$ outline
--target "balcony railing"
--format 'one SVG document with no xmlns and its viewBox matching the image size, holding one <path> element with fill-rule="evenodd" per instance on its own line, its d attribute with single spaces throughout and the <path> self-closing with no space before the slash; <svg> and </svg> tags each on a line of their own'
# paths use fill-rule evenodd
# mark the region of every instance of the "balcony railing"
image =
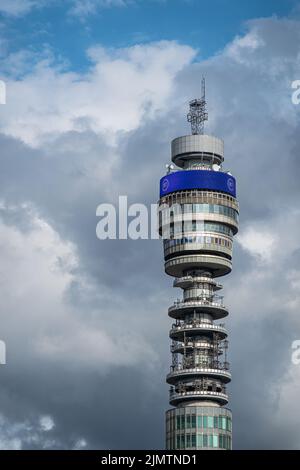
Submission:
<svg viewBox="0 0 300 470">
<path fill-rule="evenodd" d="M 170 387 L 170 394 L 175 393 L 195 393 L 200 392 L 215 393 L 219 393 L 226 394 L 226 388 L 223 384 L 210 380 L 204 379 L 202 380 L 198 380 L 187 383 L 189 384 L 179 382 L 176 387 Z"/>
<path fill-rule="evenodd" d="M 170 392 L 169 399 L 171 404 L 175 404 L 186 399 L 194 399 L 195 397 L 204 398 L 213 398 L 217 401 L 221 402 L 221 404 L 225 404 L 228 403 L 228 396 L 227 394 L 222 392 L 213 391 L 193 390 L 195 391 L 175 392 L 177 391 Z"/>
<path fill-rule="evenodd" d="M 220 300 L 210 300 L 206 298 L 208 297 L 200 297 L 202 296 L 198 297 L 194 300 L 184 301 L 179 300 L 175 301 L 173 305 L 169 308 L 169 311 L 192 306 L 196 304 L 219 308 L 225 309 L 226 308 L 222 301 Z"/>
<path fill-rule="evenodd" d="M 189 285 L 198 284 L 209 284 L 212 286 L 212 290 L 220 290 L 223 288 L 222 284 L 218 283 L 214 280 L 212 278 L 199 275 L 186 275 L 188 276 L 176 277 L 173 282 L 173 287 L 177 287 L 186 284 L 191 284 Z"/>
<path fill-rule="evenodd" d="M 186 340 L 182 342 L 180 341 L 176 341 L 171 344 L 171 352 L 175 352 L 180 349 L 189 348 L 194 348 L 192 349 L 198 348 L 210 350 L 210 349 L 214 348 L 214 344 L 211 342 L 198 340 L 194 340 L 194 341 L 186 339 Z"/>
<path fill-rule="evenodd" d="M 197 363 L 193 362 L 184 364 L 185 363 L 180 363 L 175 365 L 171 365 L 170 368 L 170 372 L 174 372 L 187 371 L 192 369 L 194 370 L 198 369 L 201 370 L 203 369 L 212 370 L 229 371 L 230 366 L 229 362 L 225 361 L 224 362 L 218 361 L 213 361 L 209 363 Z"/>
<path fill-rule="evenodd" d="M 212 341 L 207 341 L 196 339 L 198 340 L 193 340 L 189 338 L 186 338 L 185 341 L 173 341 L 170 347 L 170 351 L 173 353 L 183 352 L 186 349 L 199 349 L 203 351 L 208 351 L 209 355 L 214 351 L 216 355 L 220 355 L 224 353 L 225 349 L 227 349 L 228 345 L 226 339 L 225 341 L 221 338 L 217 338 Z"/>
<path fill-rule="evenodd" d="M 215 324 L 211 322 L 203 321 L 192 320 L 189 322 L 184 322 L 176 321 L 178 322 L 172 324 L 172 329 L 180 329 L 191 328 L 200 327 L 219 330 L 221 329 L 225 329 L 225 323 Z"/>
</svg>

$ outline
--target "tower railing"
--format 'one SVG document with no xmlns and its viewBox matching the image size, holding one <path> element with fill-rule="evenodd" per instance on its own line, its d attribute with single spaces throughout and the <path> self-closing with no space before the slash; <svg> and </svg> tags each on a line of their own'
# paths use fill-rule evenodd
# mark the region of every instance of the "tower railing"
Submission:
<svg viewBox="0 0 300 470">
<path fill-rule="evenodd" d="M 172 330 L 178 330 L 191 328 L 204 328 L 202 329 L 208 328 L 213 330 L 214 329 L 217 331 L 226 331 L 225 325 L 224 323 L 216 324 L 202 320 L 196 320 L 192 319 L 194 320 L 182 321 L 177 320 L 177 322 L 172 324 Z"/>
<path fill-rule="evenodd" d="M 226 394 L 226 386 L 220 382 L 214 380 L 210 380 L 203 378 L 205 379 L 199 379 L 186 383 L 182 382 L 178 382 L 175 386 L 170 386 L 170 392 L 183 393 L 181 392 L 206 391 L 218 392 Z"/>
<path fill-rule="evenodd" d="M 224 362 L 218 361 L 214 361 L 207 363 L 208 362 L 198 363 L 191 363 L 189 364 L 179 363 L 175 365 L 171 365 L 170 367 L 170 371 L 173 372 L 177 372 L 185 370 L 195 369 L 195 370 L 199 369 L 199 370 L 203 369 L 212 370 L 229 371 L 230 369 L 230 365 L 228 361 Z"/>
<path fill-rule="evenodd" d="M 177 299 L 174 303 L 169 309 L 169 311 L 170 311 L 177 308 L 186 307 L 190 305 L 197 304 L 197 303 L 209 306 L 221 308 L 226 308 L 222 301 L 222 299 L 220 300 L 211 300 L 204 296 L 198 296 L 193 300 L 185 300 L 187 301 Z"/>
</svg>

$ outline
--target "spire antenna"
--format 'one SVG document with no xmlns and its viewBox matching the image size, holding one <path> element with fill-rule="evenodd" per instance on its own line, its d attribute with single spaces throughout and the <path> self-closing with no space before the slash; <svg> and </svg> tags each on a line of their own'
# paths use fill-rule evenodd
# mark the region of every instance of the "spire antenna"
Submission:
<svg viewBox="0 0 300 470">
<path fill-rule="evenodd" d="M 189 102 L 189 112 L 187 115 L 187 121 L 191 123 L 191 130 L 193 135 L 198 134 L 204 134 L 204 122 L 208 120 L 208 114 L 206 109 L 205 86 L 205 79 L 206 78 L 202 77 L 201 84 L 201 91 L 202 95 L 201 99 L 195 99 Z"/>
</svg>

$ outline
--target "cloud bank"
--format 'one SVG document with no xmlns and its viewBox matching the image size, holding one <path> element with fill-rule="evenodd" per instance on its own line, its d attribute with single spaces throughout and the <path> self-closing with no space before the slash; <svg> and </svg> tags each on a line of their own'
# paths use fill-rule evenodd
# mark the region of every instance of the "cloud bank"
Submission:
<svg viewBox="0 0 300 470">
<path fill-rule="evenodd" d="M 168 339 L 169 320 L 166 311 L 176 294 L 163 270 L 161 242 L 157 240 L 99 241 L 96 237 L 96 208 L 100 202 L 116 203 L 120 194 L 128 195 L 130 202 L 155 203 L 158 197 L 158 181 L 170 156 L 169 140 L 188 131 L 185 116 L 187 100 L 199 94 L 201 75 L 206 75 L 209 115 L 208 131 L 225 139 L 225 165 L 237 178 L 241 214 L 239 235 L 235 243 L 234 271 L 224 282 L 224 295 L 230 310 L 228 322 L 233 380 L 231 388 L 235 448 L 299 448 L 297 395 L 300 385 L 300 368 L 291 363 L 291 342 L 300 337 L 299 310 L 299 172 L 299 108 L 291 102 L 291 82 L 300 77 L 299 54 L 300 27 L 297 20 L 272 18 L 250 21 L 243 36 L 237 37 L 219 54 L 204 61 L 195 61 L 197 52 L 189 46 L 167 41 L 111 50 L 97 44 L 87 52 L 91 62 L 89 72 L 81 74 L 68 70 L 45 50 L 41 57 L 27 56 L 26 67 L 12 58 L 7 71 L 8 104 L 0 109 L 1 169 L 0 245 L 1 255 L 1 337 L 7 344 L 7 365 L 1 368 L 1 409 L 0 444 L 4 448 L 164 448 L 164 410 L 167 406 L 167 387 L 163 381 L 170 363 Z"/>
</svg>

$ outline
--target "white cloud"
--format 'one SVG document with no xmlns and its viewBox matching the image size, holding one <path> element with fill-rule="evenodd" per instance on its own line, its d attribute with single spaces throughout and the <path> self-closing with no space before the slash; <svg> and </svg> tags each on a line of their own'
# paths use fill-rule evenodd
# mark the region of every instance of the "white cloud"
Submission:
<svg viewBox="0 0 300 470">
<path fill-rule="evenodd" d="M 87 441 L 84 439 L 82 438 L 78 440 L 75 444 L 73 448 L 73 450 L 81 450 L 87 447 Z"/>
<path fill-rule="evenodd" d="M 13 344 L 31 344 L 30 353 L 34 362 L 37 357 L 53 363 L 72 364 L 71 367 L 106 371 L 109 366 L 136 364 L 151 358 L 156 360 L 156 355 L 145 339 L 136 331 L 123 325 L 113 325 L 113 331 L 103 329 L 100 316 L 98 325 L 94 321 L 89 322 L 87 315 L 79 316 L 65 300 L 65 294 L 74 282 L 82 284 L 82 289 L 89 291 L 91 296 L 95 294 L 85 280 L 76 274 L 78 261 L 75 247 L 71 243 L 61 240 L 57 232 L 46 222 L 37 215 L 31 207 L 23 205 L 22 209 L 30 218 L 30 227 L 25 233 L 0 221 L 0 251 L 2 255 L 0 274 L 2 281 L 2 309 L 9 318 L 6 322 L 6 334 L 10 337 L 8 349 Z M 14 329 L 21 315 L 26 315 L 26 321 L 21 329 Z M 76 361 L 74 362 L 74 351 L 76 351 Z M 43 418 L 42 424 L 48 418 Z M 21 312 L 19 306 L 23 305 Z M 1 248 L 5 247 L 3 253 Z"/>
<path fill-rule="evenodd" d="M 118 131 L 131 131 L 141 125 L 144 116 L 151 117 L 166 105 L 172 95 L 174 78 L 181 69 L 191 62 L 196 52 L 190 47 L 180 45 L 175 42 L 162 41 L 143 46 L 137 46 L 116 50 L 108 50 L 96 46 L 88 52 L 93 64 L 88 74 L 83 75 L 67 72 L 54 68 L 45 60 L 39 63 L 21 80 L 7 80 L 8 95 L 6 109 L 1 118 L 0 128 L 3 133 L 21 139 L 27 144 L 37 146 L 62 134 L 73 130 L 80 131 L 87 129 L 106 134 L 111 137 Z"/>
<path fill-rule="evenodd" d="M 137 0 L 65 0 L 66 5 L 69 9 L 69 13 L 81 19 L 87 18 L 86 17 L 104 9 L 116 7 L 125 7 L 134 4 Z M 47 7 L 52 3 L 59 3 L 59 0 L 0 0 L 0 13 L 14 17 L 22 16 L 31 12 L 35 8 Z"/>
<path fill-rule="evenodd" d="M 38 423 L 33 420 L 32 421 L 25 419 L 21 421 L 14 421 L 7 418 L 1 414 L 0 417 L 0 450 L 21 450 L 26 447 L 32 445 L 33 443 L 37 444 L 42 448 L 44 447 L 45 443 L 44 437 L 40 432 Z"/>
<path fill-rule="evenodd" d="M 21 421 L 11 420 L 0 414 L 0 450 L 21 450 L 34 447 L 40 449 L 49 449 L 58 448 L 59 444 L 55 438 L 49 438 L 49 432 L 54 429 L 54 424 L 53 419 L 49 416 L 41 416 L 38 421 L 34 419 L 25 419 Z M 77 450 L 84 449 L 87 445 L 87 441 L 81 438 L 70 440 L 71 444 L 69 447 Z"/>
<path fill-rule="evenodd" d="M 8 15 L 17 16 L 25 14 L 29 12 L 32 8 L 37 7 L 43 6 L 45 4 L 45 0 L 0 0 L 0 13 L 3 13 Z"/>
<path fill-rule="evenodd" d="M 224 54 L 229 56 L 231 58 L 240 63 L 245 63 L 247 56 L 255 53 L 257 49 L 264 46 L 264 41 L 255 30 L 249 32 L 245 35 L 236 37 L 225 49 Z"/>
<path fill-rule="evenodd" d="M 72 0 L 73 5 L 70 10 L 70 14 L 76 15 L 80 17 L 85 17 L 89 15 L 93 14 L 100 10 L 104 8 L 119 7 L 124 7 L 134 3 L 135 0 Z"/>
<path fill-rule="evenodd" d="M 255 220 L 243 225 L 235 240 L 258 261 L 261 268 L 264 263 L 267 269 L 269 264 L 276 265 L 283 262 L 289 255 L 299 248 L 299 240 L 300 234 L 299 223 L 300 209 L 291 205 L 288 211 L 284 209 L 278 212 L 274 211 L 266 221 Z M 283 213 L 284 215 L 284 224 L 283 221 Z"/>
<path fill-rule="evenodd" d="M 21 450 L 22 448 L 22 443 L 20 439 L 18 438 L 4 438 L 0 436 L 0 450 Z"/>
<path fill-rule="evenodd" d="M 39 422 L 40 422 L 40 426 L 42 430 L 46 432 L 50 431 L 54 428 L 55 424 L 52 417 L 47 415 L 43 416 L 41 416 Z"/>
<path fill-rule="evenodd" d="M 250 227 L 238 235 L 237 240 L 242 246 L 246 250 L 248 251 L 260 261 L 263 262 L 267 262 L 271 261 L 277 246 L 276 241 L 276 236 L 272 230 L 269 231 L 254 227 Z"/>
</svg>

